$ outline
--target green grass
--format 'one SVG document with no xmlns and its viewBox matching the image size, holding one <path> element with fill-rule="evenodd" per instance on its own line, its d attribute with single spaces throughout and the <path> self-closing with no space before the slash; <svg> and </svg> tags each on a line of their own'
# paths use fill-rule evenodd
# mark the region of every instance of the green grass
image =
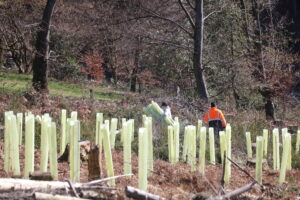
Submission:
<svg viewBox="0 0 300 200">
<path fill-rule="evenodd" d="M 10 73 L 0 72 L 0 92 L 4 93 L 19 92 L 24 92 L 30 89 L 31 85 L 32 75 L 16 74 Z M 51 80 L 49 82 L 49 89 L 50 95 L 54 96 L 61 95 L 65 97 L 89 98 L 89 88 L 85 88 L 85 87 L 78 84 L 74 84 L 63 82 Z M 92 86 L 94 93 L 94 98 L 100 100 L 114 100 L 122 98 L 123 95 L 117 93 L 113 91 L 108 91 L 107 89 L 96 86 Z"/>
</svg>

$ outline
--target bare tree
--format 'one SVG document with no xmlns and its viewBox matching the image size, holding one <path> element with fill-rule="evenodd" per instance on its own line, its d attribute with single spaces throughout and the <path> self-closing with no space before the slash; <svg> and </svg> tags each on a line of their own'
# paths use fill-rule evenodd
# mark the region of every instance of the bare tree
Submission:
<svg viewBox="0 0 300 200">
<path fill-rule="evenodd" d="M 208 101 L 208 94 L 206 84 L 204 77 L 202 64 L 203 46 L 203 40 L 204 34 L 203 36 L 204 28 L 203 7 L 203 0 L 196 0 L 195 3 L 195 10 L 196 14 L 195 19 L 195 25 L 191 26 L 194 28 L 194 50 L 193 63 L 194 73 L 196 80 L 197 87 L 197 91 L 201 98 L 205 100 L 206 101 Z M 183 9 L 185 10 L 182 4 L 181 4 Z M 178 1 L 181 3 L 181 0 Z M 189 17 L 188 13 L 187 16 Z M 191 23 L 193 23 L 192 20 Z"/>
<path fill-rule="evenodd" d="M 56 1 L 57 0 L 47 0 L 47 2 L 46 6 L 44 10 L 42 21 L 40 24 L 40 30 L 38 31 L 37 38 L 35 46 L 36 47 L 36 51 L 35 58 L 33 64 L 33 78 L 32 80 L 34 89 L 38 91 L 48 91 L 48 69 L 49 49 L 50 29 L 51 19 L 54 9 Z"/>
<path fill-rule="evenodd" d="M 185 17 L 188 22 L 189 26 L 187 27 L 181 23 L 174 19 L 170 17 L 169 18 L 155 11 L 148 8 L 144 8 L 144 10 L 147 14 L 153 18 L 164 20 L 176 26 L 189 36 L 193 42 L 193 72 L 195 77 L 196 83 L 196 89 L 197 93 L 204 101 L 208 101 L 209 97 L 206 84 L 203 65 L 202 60 L 203 55 L 204 21 L 212 15 L 221 11 L 222 10 L 216 10 L 204 16 L 203 0 L 196 0 L 192 1 L 188 0 L 177 0 L 178 4 Z"/>
</svg>

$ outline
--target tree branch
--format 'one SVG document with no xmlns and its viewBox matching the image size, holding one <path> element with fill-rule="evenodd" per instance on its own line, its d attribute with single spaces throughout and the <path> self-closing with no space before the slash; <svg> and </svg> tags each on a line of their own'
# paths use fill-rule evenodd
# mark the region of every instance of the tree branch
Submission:
<svg viewBox="0 0 300 200">
<path fill-rule="evenodd" d="M 167 21 L 176 25 L 177 26 L 186 33 L 192 38 L 193 38 L 193 33 L 192 33 L 184 27 L 177 22 L 168 18 L 161 16 L 153 11 L 147 9 L 143 7 L 140 8 L 144 10 L 144 11 L 149 13 L 150 15 L 149 17 L 161 19 Z"/>
<path fill-rule="evenodd" d="M 218 13 L 220 13 L 225 6 L 222 7 L 218 10 L 213 11 L 204 17 L 203 20 L 204 21 L 212 15 Z"/>
<path fill-rule="evenodd" d="M 252 182 L 252 183 L 247 185 L 243 187 L 238 189 L 226 194 L 227 195 L 224 195 L 223 199 L 231 199 L 231 198 L 239 196 L 239 195 L 248 191 L 252 189 L 253 187 L 257 182 Z"/>
<path fill-rule="evenodd" d="M 190 14 L 187 10 L 183 4 L 181 0 L 178 0 L 178 2 L 180 6 L 183 10 L 186 15 L 186 17 L 187 17 L 189 21 L 191 26 L 192 26 L 193 29 L 195 29 L 195 24 Z"/>
<path fill-rule="evenodd" d="M 186 0 L 189 6 L 194 10 L 195 10 L 195 6 L 193 6 L 191 2 L 189 1 L 191 0 Z"/>
<path fill-rule="evenodd" d="M 192 47 L 180 44 L 175 44 L 177 43 L 170 41 L 172 40 L 165 40 L 157 38 L 153 38 L 149 36 L 144 36 L 145 38 L 151 40 L 149 41 L 143 41 L 144 43 L 153 44 L 160 44 L 174 46 L 174 47 L 190 51 L 192 52 L 193 48 Z"/>
</svg>

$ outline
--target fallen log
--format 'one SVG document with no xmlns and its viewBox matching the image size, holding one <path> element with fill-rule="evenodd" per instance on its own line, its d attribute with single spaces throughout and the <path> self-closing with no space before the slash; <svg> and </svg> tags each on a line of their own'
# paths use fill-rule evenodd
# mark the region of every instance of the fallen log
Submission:
<svg viewBox="0 0 300 200">
<path fill-rule="evenodd" d="M 86 190 L 88 191 L 82 191 L 80 194 L 80 196 L 85 198 L 92 199 L 118 199 L 117 194 L 115 191 L 109 191 L 111 192 L 105 191 L 100 191 L 102 192 L 96 191 Z"/>
<path fill-rule="evenodd" d="M 33 190 L 37 191 L 52 191 L 64 189 L 69 187 L 69 185 L 67 182 L 51 181 L 43 181 L 29 180 L 19 179 L 1 178 L 0 181 L 0 192 L 5 192 L 20 191 L 24 191 L 24 192 Z M 74 187 L 78 187 L 76 188 L 82 187 L 83 184 L 79 183 L 73 183 Z"/>
<path fill-rule="evenodd" d="M 60 190 L 65 190 L 65 188 L 70 188 L 70 187 L 69 183 L 65 182 L 55 181 L 44 181 L 30 180 L 20 179 L 4 178 L 0 178 L 0 193 L 22 191 L 26 192 L 27 191 L 31 191 L 33 190 L 37 192 L 44 191 L 42 192 Z M 92 185 L 97 184 L 108 181 L 108 180 L 115 179 L 128 176 L 132 176 L 132 174 L 128 174 L 130 175 L 122 175 L 111 177 L 106 178 L 86 183 L 72 183 L 72 186 L 77 189 L 86 190 L 100 190 L 98 189 L 105 190 L 115 190 L 115 188 L 109 187 L 98 186 L 94 186 Z"/>
<path fill-rule="evenodd" d="M 33 195 L 34 198 L 38 200 L 88 200 L 86 199 L 80 198 L 67 196 L 59 195 L 48 194 L 46 193 L 35 192 Z"/>
<path fill-rule="evenodd" d="M 29 174 L 30 181 L 31 180 L 37 180 L 52 181 L 53 179 L 53 177 L 50 172 L 46 172 L 36 171 Z"/>
<path fill-rule="evenodd" d="M 217 196 L 208 196 L 204 195 L 201 193 L 195 195 L 192 199 L 195 200 L 205 199 L 210 200 L 225 200 L 235 198 L 244 193 L 252 189 L 253 187 L 257 182 L 252 182 L 252 183 L 245 186 L 241 188 L 239 188 L 226 194 Z"/>
<path fill-rule="evenodd" d="M 127 197 L 139 200 L 165 200 L 165 199 L 157 195 L 152 194 L 138 189 L 130 186 L 126 186 L 125 189 L 125 193 Z"/>
<path fill-rule="evenodd" d="M 224 200 L 226 199 L 230 199 L 234 197 L 236 197 L 252 189 L 253 187 L 257 182 L 252 182 L 252 183 L 247 185 L 243 187 L 228 193 L 225 195 L 223 197 Z"/>
</svg>

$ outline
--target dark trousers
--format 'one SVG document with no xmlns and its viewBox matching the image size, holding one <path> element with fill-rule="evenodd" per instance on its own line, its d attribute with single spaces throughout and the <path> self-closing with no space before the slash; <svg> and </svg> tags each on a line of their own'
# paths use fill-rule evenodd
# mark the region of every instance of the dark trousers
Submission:
<svg viewBox="0 0 300 200">
<path fill-rule="evenodd" d="M 219 144 L 219 132 L 224 130 L 224 128 L 223 128 L 221 120 L 215 120 L 213 121 L 209 121 L 209 127 L 213 127 L 214 129 L 215 142 L 218 146 Z"/>
<path fill-rule="evenodd" d="M 216 153 L 215 151 L 216 158 L 216 162 L 218 163 L 221 163 L 221 156 L 219 148 L 220 148 L 220 141 L 219 132 L 224 130 L 224 128 L 223 128 L 221 120 L 215 120 L 213 121 L 209 121 L 209 127 L 213 127 L 214 128 L 215 144 Z"/>
</svg>

